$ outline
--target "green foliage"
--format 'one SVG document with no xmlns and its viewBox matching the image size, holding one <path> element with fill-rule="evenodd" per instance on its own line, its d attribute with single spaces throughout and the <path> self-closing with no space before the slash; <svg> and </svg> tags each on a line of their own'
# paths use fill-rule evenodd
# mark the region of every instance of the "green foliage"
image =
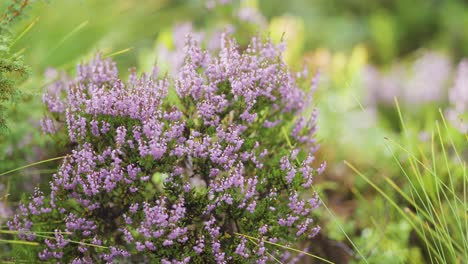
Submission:
<svg viewBox="0 0 468 264">
<path fill-rule="evenodd" d="M 357 242 L 364 251 L 369 254 L 368 261 L 370 263 L 380 263 L 384 264 L 403 263 L 409 263 L 420 264 L 425 263 L 418 248 L 414 247 L 410 244 L 410 235 L 412 230 L 410 225 L 406 221 L 402 220 L 399 223 L 396 219 L 385 226 L 382 226 L 374 222 L 374 228 L 366 228 L 362 230 L 360 237 L 357 238 Z"/>
<path fill-rule="evenodd" d="M 11 256 L 14 256 L 10 259 L 2 259 L 5 260 L 10 260 L 16 263 L 31 263 L 35 261 L 37 259 L 36 254 L 37 254 L 35 250 L 31 250 L 35 247 L 19 245 L 13 244 L 11 252 L 12 252 Z"/>
<path fill-rule="evenodd" d="M 10 100 L 15 93 L 15 89 L 19 82 L 23 80 L 26 77 L 28 70 L 23 64 L 21 58 L 18 54 L 11 54 L 10 48 L 13 43 L 13 36 L 10 31 L 11 24 L 21 15 L 28 4 L 28 0 L 12 0 L 10 4 L 4 12 L 0 19 L 0 133 L 4 132 L 6 128 L 6 123 L 4 115 L 5 108 L 3 104 L 7 101 Z"/>
</svg>

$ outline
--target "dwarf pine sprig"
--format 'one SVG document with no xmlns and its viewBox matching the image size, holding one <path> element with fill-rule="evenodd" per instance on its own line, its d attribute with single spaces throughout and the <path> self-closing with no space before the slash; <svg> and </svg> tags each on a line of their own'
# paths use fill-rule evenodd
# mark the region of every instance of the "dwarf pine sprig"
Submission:
<svg viewBox="0 0 468 264">
<path fill-rule="evenodd" d="M 20 56 L 10 53 L 10 46 L 12 42 L 12 35 L 10 31 L 11 23 L 15 21 L 23 13 L 24 9 L 28 6 L 29 2 L 28 0 L 13 0 L 6 10 L 0 18 L 0 131 L 4 130 L 6 127 L 4 115 L 4 108 L 3 103 L 10 100 L 15 91 L 15 87 L 19 81 L 24 79 L 27 74 L 27 69 L 23 64 Z"/>
<path fill-rule="evenodd" d="M 188 37 L 185 46 L 185 60 L 176 79 L 160 78 L 157 70 L 139 77 L 132 71 L 126 83 L 119 78 L 115 63 L 99 56 L 87 64 L 79 65 L 74 79 L 64 77 L 49 87 L 43 99 L 51 114 L 43 123 L 44 131 L 53 133 L 64 128 L 75 147 L 53 176 L 50 196 L 37 190 L 28 202 L 21 205 L 18 213 L 9 224 L 10 229 L 27 231 L 56 230 L 55 238 L 44 239 L 29 233 L 20 238 L 45 242 L 38 255 L 41 260 L 56 260 L 76 263 L 109 262 L 122 257 L 132 261 L 160 261 L 164 263 L 264 263 L 277 258 L 287 261 L 289 256 L 267 242 L 289 244 L 312 237 L 319 231 L 310 214 L 320 203 L 311 188 L 313 177 L 323 171 L 324 164 L 317 169 L 312 166 L 317 146 L 314 140 L 316 113 L 307 118 L 303 111 L 311 96 L 297 86 L 307 80 L 302 76 L 292 74 L 281 57 L 282 47 L 255 37 L 244 51 L 231 37 L 222 36 L 220 52 L 214 55 L 202 50 L 192 38 Z M 246 234 L 260 239 L 254 243 L 237 234 Z"/>
</svg>

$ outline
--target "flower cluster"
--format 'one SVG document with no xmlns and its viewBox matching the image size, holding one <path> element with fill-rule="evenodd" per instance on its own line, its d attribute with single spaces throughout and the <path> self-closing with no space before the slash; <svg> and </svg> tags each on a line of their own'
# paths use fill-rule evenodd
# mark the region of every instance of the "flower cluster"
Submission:
<svg viewBox="0 0 468 264">
<path fill-rule="evenodd" d="M 439 102 L 446 99 L 446 86 L 451 76 L 452 66 L 449 59 L 445 56 L 441 54 L 433 52 L 426 52 L 415 61 L 408 70 L 404 65 L 399 64 L 393 65 L 389 72 L 385 74 L 381 74 L 376 68 L 370 66 L 364 69 L 364 84 L 369 92 L 369 96 L 368 100 L 371 105 L 382 104 L 393 105 L 395 96 L 408 105 L 420 105 L 433 102 Z"/>
<path fill-rule="evenodd" d="M 205 5 L 207 9 L 211 10 L 215 8 L 215 7 L 219 5 L 222 6 L 227 5 L 231 3 L 231 0 L 206 0 Z"/>
<path fill-rule="evenodd" d="M 265 263 L 278 257 L 286 261 L 292 257 L 270 243 L 291 244 L 314 236 L 319 230 L 312 218 L 312 212 L 320 203 L 312 187 L 313 177 L 324 170 L 324 164 L 315 167 L 314 155 L 318 147 L 314 140 L 316 112 L 307 116 L 305 109 L 311 102 L 311 95 L 299 88 L 299 84 L 308 82 L 305 76 L 298 77 L 289 71 L 281 56 L 282 48 L 260 38 L 253 38 L 247 48 L 241 49 L 231 37 L 222 36 L 220 53 L 214 55 L 202 50 L 195 40 L 188 36 L 185 46 L 185 59 L 177 77 L 173 79 L 159 77 L 157 69 L 140 77 L 132 70 L 127 82 L 120 80 L 115 63 L 98 56 L 88 64 L 78 66 L 75 79 L 63 78 L 52 85 L 43 97 L 50 113 L 43 126 L 46 132 L 58 133 L 64 126 L 73 147 L 50 182 L 50 195 L 37 190 L 28 202 L 20 206 L 19 212 L 9 224 L 11 229 L 26 231 L 55 231 L 55 235 L 47 239 L 39 254 L 40 259 L 78 263 L 109 262 L 119 259 L 168 263 L 241 263 L 250 262 Z M 45 239 L 28 232 L 24 239 Z M 259 240 L 248 239 L 244 234 Z"/>
<path fill-rule="evenodd" d="M 205 32 L 199 32 L 195 30 L 191 22 L 186 22 L 175 25 L 172 29 L 171 33 L 173 48 L 172 50 L 167 43 L 158 43 L 156 49 L 156 53 L 153 57 L 157 60 L 160 66 L 165 66 L 170 74 L 175 74 L 180 68 L 184 63 L 184 53 L 183 55 L 185 37 L 190 34 L 192 39 L 193 39 L 199 43 L 202 43 L 203 39 L 206 39 Z M 218 43 L 220 41 L 215 41 Z"/>
<path fill-rule="evenodd" d="M 11 216 L 12 212 L 10 208 L 6 203 L 5 201 L 0 200 L 0 224 L 3 224 L 5 220 L 6 219 Z"/>
<path fill-rule="evenodd" d="M 456 127 L 463 133 L 468 133 L 468 120 L 467 116 L 468 110 L 468 60 L 464 59 L 466 60 L 461 61 L 458 67 L 453 87 L 449 91 L 449 95 L 450 107 L 447 111 L 447 117 L 452 123 Z"/>
</svg>

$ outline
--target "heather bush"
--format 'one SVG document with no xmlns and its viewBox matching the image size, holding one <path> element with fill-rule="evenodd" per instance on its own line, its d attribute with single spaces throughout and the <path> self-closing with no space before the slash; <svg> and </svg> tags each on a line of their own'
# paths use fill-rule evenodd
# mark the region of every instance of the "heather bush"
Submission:
<svg viewBox="0 0 468 264">
<path fill-rule="evenodd" d="M 30 199 L 21 204 L 18 212 L 8 224 L 11 230 L 20 231 L 19 238 L 41 242 L 37 253 L 38 259 L 77 263 L 110 262 L 120 259 L 151 262 L 157 260 L 163 263 L 263 263 L 275 260 L 291 261 L 292 255 L 274 247 L 272 243 L 288 245 L 313 237 L 320 230 L 312 218 L 312 212 L 320 203 L 312 187 L 313 178 L 324 170 L 324 165 L 314 162 L 317 145 L 314 139 L 316 111 L 308 114 L 304 107 L 311 104 L 312 93 L 299 88 L 311 81 L 304 73 L 296 74 L 289 71 L 281 56 L 283 47 L 257 37 L 252 39 L 247 48 L 241 49 L 231 37 L 222 36 L 220 53 L 212 54 L 202 50 L 191 37 L 186 40 L 184 62 L 175 78 L 160 75 L 157 69 L 138 77 L 133 68 L 126 82 L 120 79 L 115 63 L 98 55 L 90 63 L 78 65 L 76 78 L 64 76 L 51 85 L 43 99 L 50 113 L 41 123 L 44 131 L 53 134 L 67 133 L 73 147 L 50 182 L 50 190 L 36 190 Z M 53 236 L 37 235 L 52 230 Z"/>
</svg>

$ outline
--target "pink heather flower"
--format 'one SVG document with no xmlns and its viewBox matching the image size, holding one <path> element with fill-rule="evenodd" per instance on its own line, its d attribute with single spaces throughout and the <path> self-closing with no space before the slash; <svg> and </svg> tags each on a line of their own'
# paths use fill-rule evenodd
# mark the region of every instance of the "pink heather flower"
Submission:
<svg viewBox="0 0 468 264">
<path fill-rule="evenodd" d="M 446 113 L 448 119 L 454 126 L 458 128 L 461 133 L 468 133 L 468 116 L 467 118 L 468 110 L 468 60 L 462 60 L 458 66 L 455 79 L 453 86 L 449 91 L 449 98 L 450 106 Z"/>
<path fill-rule="evenodd" d="M 231 3 L 232 0 L 206 0 L 205 4 L 206 8 L 210 9 L 210 10 L 215 8 L 218 5 L 222 6 Z"/>
<path fill-rule="evenodd" d="M 407 103 L 421 103 L 442 101 L 446 98 L 445 93 L 448 80 L 451 74 L 452 66 L 450 60 L 444 55 L 433 52 L 428 52 L 422 55 L 413 65 L 411 78 L 408 80 L 405 91 L 403 91 L 404 97 Z"/>
<path fill-rule="evenodd" d="M 3 221 L 8 218 L 12 215 L 12 211 L 5 202 L 0 200 L 0 224 L 4 223 Z"/>
<path fill-rule="evenodd" d="M 394 105 L 394 98 L 397 97 L 400 101 L 409 105 L 420 105 L 428 103 L 444 101 L 447 84 L 451 74 L 452 68 L 450 60 L 442 54 L 434 52 L 426 52 L 419 57 L 407 70 L 401 63 L 393 65 L 387 73 L 381 73 L 375 68 L 370 66 L 364 69 L 364 84 L 368 91 L 368 100 L 370 105 L 385 104 L 390 105 Z"/>
</svg>

